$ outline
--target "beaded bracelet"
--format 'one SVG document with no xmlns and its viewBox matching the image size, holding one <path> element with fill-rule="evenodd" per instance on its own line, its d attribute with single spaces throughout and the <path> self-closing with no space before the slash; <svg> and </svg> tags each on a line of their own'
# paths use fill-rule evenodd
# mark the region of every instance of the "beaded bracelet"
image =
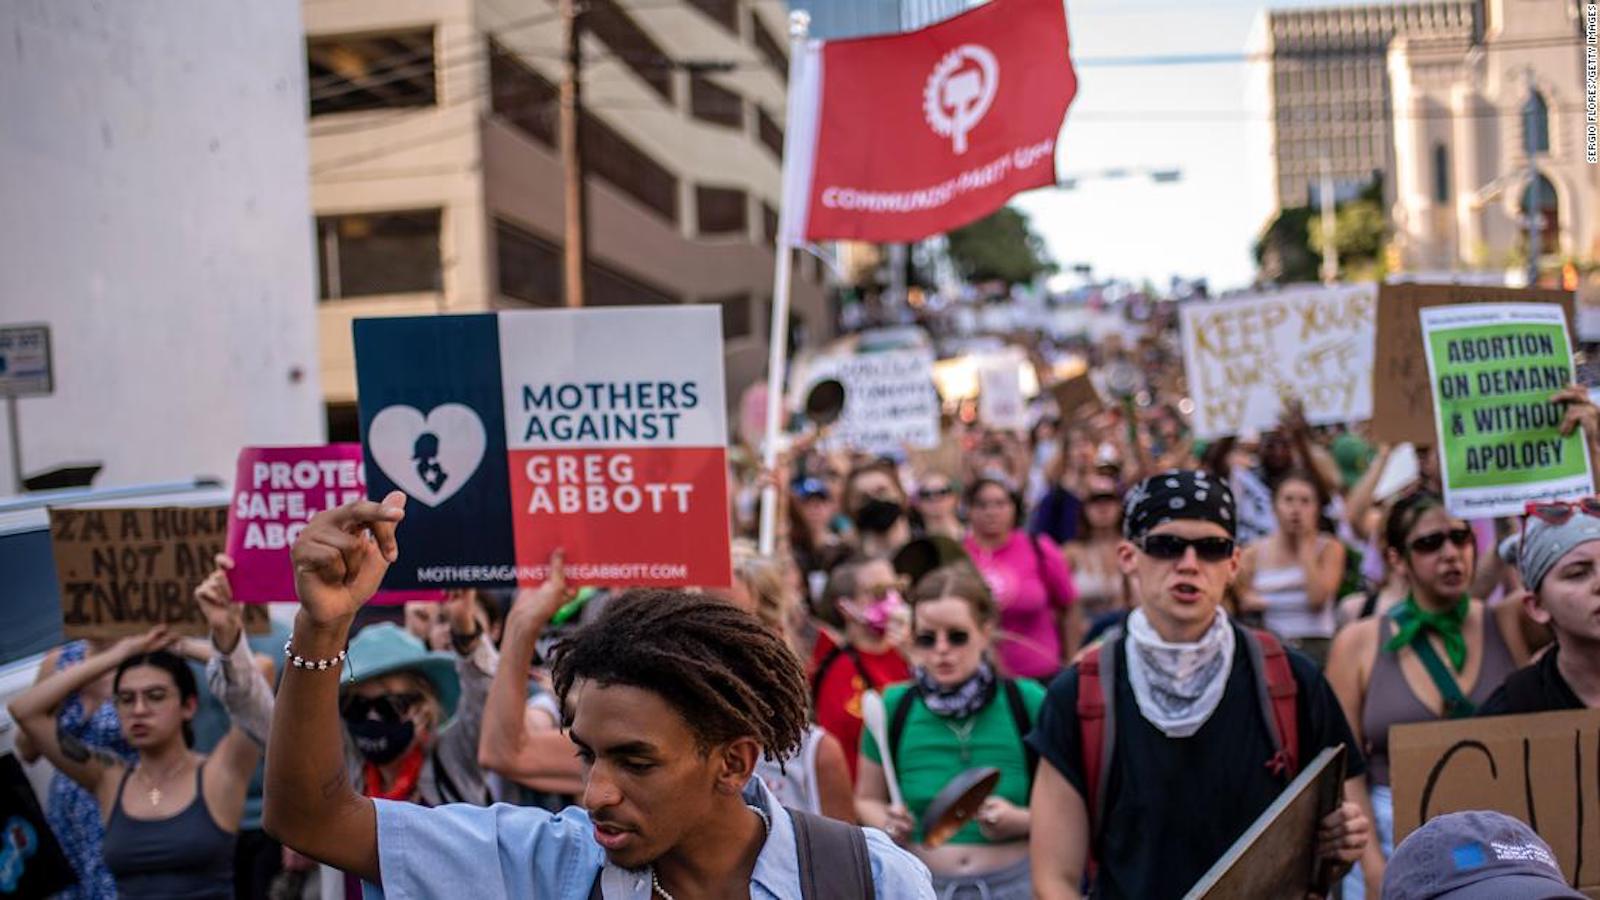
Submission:
<svg viewBox="0 0 1600 900">
<path fill-rule="evenodd" d="M 292 651 L 292 641 L 286 641 L 284 648 L 284 653 L 290 664 L 297 668 L 308 670 L 324 671 L 331 668 L 336 670 L 341 669 L 347 658 L 347 650 L 341 649 L 335 658 L 328 659 L 312 660 L 301 657 Z"/>
</svg>

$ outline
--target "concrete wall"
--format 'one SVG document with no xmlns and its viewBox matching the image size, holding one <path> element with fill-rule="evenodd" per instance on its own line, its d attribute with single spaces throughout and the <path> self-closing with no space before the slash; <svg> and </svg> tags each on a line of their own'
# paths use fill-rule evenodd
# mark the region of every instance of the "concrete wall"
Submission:
<svg viewBox="0 0 1600 900">
<path fill-rule="evenodd" d="M 291 0 L 147 0 L 134 4 L 65 0 L 8 0 L 0 12 L 0 280 L 0 323 L 42 321 L 53 327 L 57 390 L 52 397 L 21 400 L 22 456 L 29 472 L 71 461 L 102 460 L 101 486 L 212 473 L 229 477 L 241 444 L 317 442 L 323 434 L 316 354 L 314 264 L 307 172 L 305 63 L 299 5 Z M 6 446 L 0 441 L 0 472 L 10 471 Z"/>
</svg>

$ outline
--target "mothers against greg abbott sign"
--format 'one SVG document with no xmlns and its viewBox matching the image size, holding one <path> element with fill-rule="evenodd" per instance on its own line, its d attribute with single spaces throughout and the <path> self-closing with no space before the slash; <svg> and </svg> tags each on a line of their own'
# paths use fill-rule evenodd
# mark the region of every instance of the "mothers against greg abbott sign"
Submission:
<svg viewBox="0 0 1600 900">
<path fill-rule="evenodd" d="M 521 311 L 492 314 L 356 320 L 354 335 L 369 497 L 380 498 L 395 488 L 408 494 L 407 515 L 399 531 L 401 554 L 385 582 L 387 589 L 539 583 L 547 577 L 547 559 L 556 547 L 564 548 L 567 579 L 578 585 L 727 586 L 730 576 L 724 384 L 720 313 L 714 306 Z"/>
</svg>

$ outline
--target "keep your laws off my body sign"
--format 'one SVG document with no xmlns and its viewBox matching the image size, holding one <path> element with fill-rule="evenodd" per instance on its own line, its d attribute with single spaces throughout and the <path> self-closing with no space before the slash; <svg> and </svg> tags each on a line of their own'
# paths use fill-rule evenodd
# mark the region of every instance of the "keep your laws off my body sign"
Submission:
<svg viewBox="0 0 1600 900">
<path fill-rule="evenodd" d="M 390 569 L 386 590 L 539 583 L 547 577 L 546 562 L 556 546 L 566 550 L 566 578 L 578 585 L 726 586 L 730 579 L 725 410 L 720 313 L 714 306 L 684 306 L 505 312 L 494 314 L 356 320 L 354 331 L 368 496 L 378 498 L 397 488 L 409 496 L 398 563 Z"/>
<path fill-rule="evenodd" d="M 1587 445 L 1582 431 L 1564 437 L 1559 433 L 1565 410 L 1549 398 L 1574 380 L 1570 346 L 1563 309 L 1555 304 L 1517 303 L 1430 307 L 1419 312 L 1434 402 L 1446 502 L 1452 513 L 1469 518 L 1520 514 L 1527 502 L 1592 494 L 1594 490 Z"/>
<path fill-rule="evenodd" d="M 1189 302 L 1180 309 L 1185 372 L 1195 408 L 1193 418 L 1196 436 L 1207 440 L 1237 434 L 1246 429 L 1269 429 L 1276 426 L 1286 398 L 1300 399 L 1310 424 L 1363 421 L 1371 416 L 1373 397 L 1371 373 L 1375 335 L 1376 294 L 1369 284 L 1336 288 L 1303 290 L 1213 302 Z"/>
</svg>

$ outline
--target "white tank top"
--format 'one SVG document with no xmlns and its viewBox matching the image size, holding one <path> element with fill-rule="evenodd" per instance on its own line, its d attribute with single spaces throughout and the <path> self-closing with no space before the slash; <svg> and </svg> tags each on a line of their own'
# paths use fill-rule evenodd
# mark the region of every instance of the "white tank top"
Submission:
<svg viewBox="0 0 1600 900">
<path fill-rule="evenodd" d="M 817 754 L 824 732 L 814 724 L 808 727 L 798 751 L 791 757 L 783 761 L 782 771 L 778 762 L 763 757 L 757 762 L 755 771 L 782 806 L 818 815 L 822 815 L 816 770 Z"/>
<path fill-rule="evenodd" d="M 1263 616 L 1266 627 L 1280 637 L 1287 639 L 1320 638 L 1333 638 L 1336 628 L 1333 602 L 1325 604 L 1321 610 L 1313 612 L 1308 605 L 1305 572 L 1298 564 L 1290 566 L 1258 569 L 1253 584 L 1267 606 Z"/>
</svg>

